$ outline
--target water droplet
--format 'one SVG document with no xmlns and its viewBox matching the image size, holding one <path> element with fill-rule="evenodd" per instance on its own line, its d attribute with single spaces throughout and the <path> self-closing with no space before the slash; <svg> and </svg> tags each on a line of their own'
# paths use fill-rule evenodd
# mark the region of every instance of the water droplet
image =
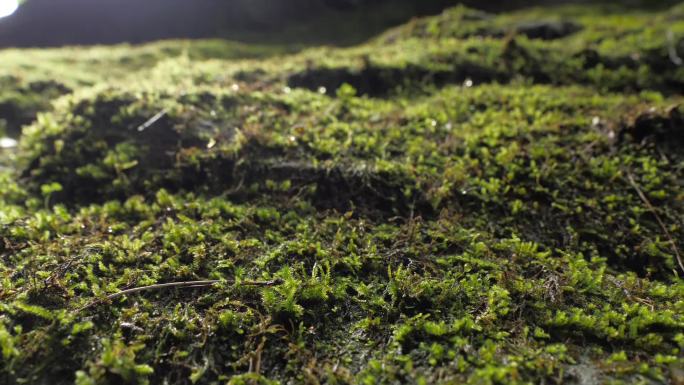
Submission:
<svg viewBox="0 0 684 385">
<path fill-rule="evenodd" d="M 17 147 L 18 143 L 15 139 L 7 137 L 2 137 L 4 138 L 0 138 L 0 148 L 5 149 L 13 148 Z"/>
</svg>

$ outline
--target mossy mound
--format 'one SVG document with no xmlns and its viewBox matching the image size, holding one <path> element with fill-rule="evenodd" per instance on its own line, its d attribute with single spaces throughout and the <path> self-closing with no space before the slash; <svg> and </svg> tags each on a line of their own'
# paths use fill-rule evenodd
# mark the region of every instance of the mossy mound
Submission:
<svg viewBox="0 0 684 385">
<path fill-rule="evenodd" d="M 81 86 L 55 102 L 24 131 L 14 167 L 0 175 L 0 320 L 1 374 L 8 383 L 121 384 L 422 383 L 681 383 L 684 370 L 684 265 L 684 133 L 679 57 L 684 30 L 681 6 L 658 14 L 589 6 L 531 10 L 494 16 L 461 7 L 396 29 L 360 47 L 316 49 L 269 59 L 203 60 L 182 56 L 92 87 Z M 146 290 L 108 298 L 121 290 L 158 283 L 216 280 L 192 287 Z"/>
<path fill-rule="evenodd" d="M 71 93 L 75 89 L 110 82 L 119 84 L 135 73 L 147 72 L 161 62 L 174 59 L 202 61 L 212 59 L 259 58 L 295 51 L 298 47 L 283 47 L 251 45 L 215 40 L 193 41 L 168 41 L 139 46 L 120 45 L 82 48 L 78 47 L 55 49 L 15 49 L 3 50 L 0 54 L 3 65 L 0 69 L 0 134 L 18 136 L 22 126 L 31 123 L 39 112 L 50 110 L 52 101 L 59 96 Z"/>
<path fill-rule="evenodd" d="M 363 93 L 376 96 L 426 85 L 441 86 L 471 80 L 475 82 L 507 82 L 520 78 L 548 84 L 587 84 L 602 90 L 621 91 L 635 91 L 653 89 L 667 93 L 677 93 L 682 87 L 683 76 L 681 58 L 684 54 L 684 45 L 677 30 L 682 20 L 681 6 L 660 14 L 644 12 L 628 12 L 618 7 L 567 7 L 553 10 L 541 9 L 496 16 L 460 7 L 433 18 L 419 19 L 407 25 L 388 32 L 365 46 L 346 51 L 326 52 L 326 60 L 309 59 L 310 66 L 290 76 L 290 85 L 312 88 L 322 85 L 333 91 L 345 82 L 351 84 Z"/>
</svg>

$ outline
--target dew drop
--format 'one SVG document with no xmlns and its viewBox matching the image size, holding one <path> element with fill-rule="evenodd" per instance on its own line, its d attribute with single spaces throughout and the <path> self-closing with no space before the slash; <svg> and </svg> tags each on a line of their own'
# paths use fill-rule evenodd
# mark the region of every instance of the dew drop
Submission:
<svg viewBox="0 0 684 385">
<path fill-rule="evenodd" d="M 18 143 L 15 139 L 7 137 L 2 137 L 4 138 L 0 138 L 0 148 L 5 149 L 7 149 L 17 147 Z"/>
</svg>

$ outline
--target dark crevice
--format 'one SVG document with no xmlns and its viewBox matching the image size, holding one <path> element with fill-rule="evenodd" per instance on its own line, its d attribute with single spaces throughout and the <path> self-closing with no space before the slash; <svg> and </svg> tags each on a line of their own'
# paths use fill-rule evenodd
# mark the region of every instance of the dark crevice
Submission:
<svg viewBox="0 0 684 385">
<path fill-rule="evenodd" d="M 354 87 L 359 94 L 374 97 L 384 97 L 392 94 L 401 89 L 424 86 L 433 86 L 442 87 L 449 84 L 460 84 L 467 80 L 479 83 L 505 80 L 504 76 L 492 70 L 469 63 L 465 63 L 454 67 L 453 70 L 436 71 L 416 66 L 408 66 L 404 68 L 399 68 L 372 66 L 367 66 L 358 70 L 347 68 L 310 68 L 303 72 L 293 74 L 287 79 L 288 86 L 296 88 L 305 88 L 311 90 L 318 90 L 322 87 L 332 93 L 345 83 Z"/>
<path fill-rule="evenodd" d="M 639 114 L 631 123 L 626 125 L 619 131 L 617 142 L 618 145 L 631 142 L 642 145 L 653 145 L 668 154 L 681 154 L 684 150 L 684 113 L 679 106 L 674 106 L 664 113 L 659 113 L 655 111 L 649 111 Z"/>
<path fill-rule="evenodd" d="M 368 170 L 354 165 L 349 166 L 339 165 L 328 167 L 317 167 L 306 161 L 282 161 L 277 159 L 259 161 L 240 167 L 236 173 L 244 176 L 242 180 L 251 183 L 268 180 L 279 181 L 290 180 L 293 187 L 285 195 L 289 196 L 294 192 L 301 194 L 300 198 L 308 199 L 316 207 L 322 209 L 332 209 L 342 212 L 354 211 L 361 214 L 376 217 L 382 217 L 418 215 L 426 217 L 434 215 L 434 211 L 423 192 L 416 189 L 414 180 L 398 172 Z M 303 186 L 311 186 L 316 187 L 310 192 L 302 193 Z"/>
</svg>

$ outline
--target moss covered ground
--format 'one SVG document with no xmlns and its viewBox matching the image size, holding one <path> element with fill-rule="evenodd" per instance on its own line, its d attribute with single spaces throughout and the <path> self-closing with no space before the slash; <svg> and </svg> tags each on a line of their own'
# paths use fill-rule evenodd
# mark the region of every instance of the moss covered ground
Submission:
<svg viewBox="0 0 684 385">
<path fill-rule="evenodd" d="M 0 378 L 1 384 L 560 384 L 684 384 L 684 112 L 684 5 L 651 12 L 612 5 L 540 8 L 495 15 L 460 7 L 395 28 L 361 45 L 348 48 L 315 48 L 293 53 L 288 49 L 213 41 L 155 43 L 151 45 L 0 52 L 0 116 L 9 135 L 24 125 L 18 150 L 3 150 L 0 171 Z M 212 282 L 116 295 L 119 291 L 151 285 L 202 280 Z"/>
</svg>

